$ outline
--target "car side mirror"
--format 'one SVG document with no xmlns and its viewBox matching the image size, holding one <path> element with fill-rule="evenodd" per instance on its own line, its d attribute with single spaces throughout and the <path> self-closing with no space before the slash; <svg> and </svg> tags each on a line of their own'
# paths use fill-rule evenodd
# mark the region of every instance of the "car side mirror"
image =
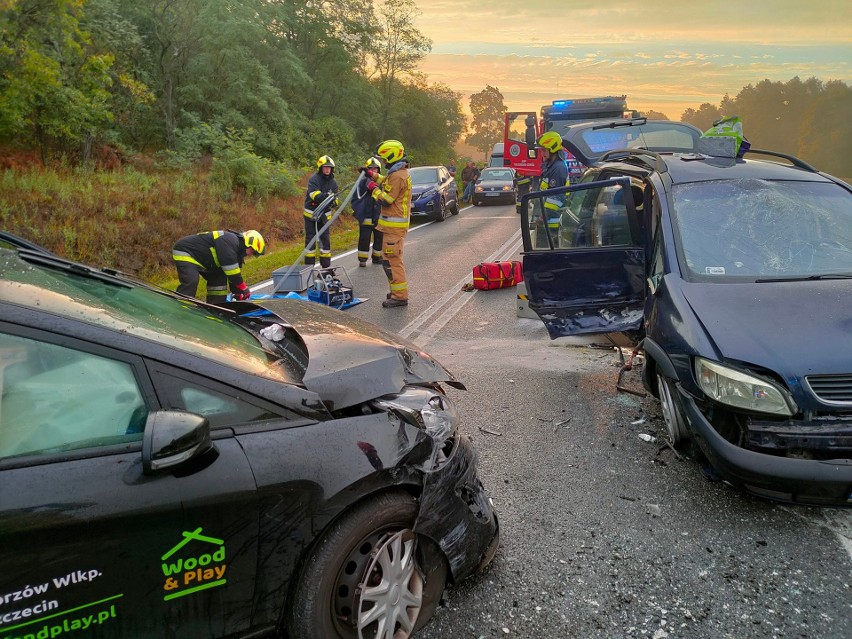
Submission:
<svg viewBox="0 0 852 639">
<path fill-rule="evenodd" d="M 201 456 L 212 448 L 209 421 L 203 416 L 183 411 L 168 410 L 150 412 L 145 425 L 142 453 L 143 473 L 148 476 L 163 470 L 173 469 Z"/>
</svg>

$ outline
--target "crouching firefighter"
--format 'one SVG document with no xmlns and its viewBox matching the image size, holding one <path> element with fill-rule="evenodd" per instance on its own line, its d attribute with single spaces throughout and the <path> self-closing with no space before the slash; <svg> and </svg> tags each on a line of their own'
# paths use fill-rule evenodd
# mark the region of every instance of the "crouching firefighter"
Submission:
<svg viewBox="0 0 852 639">
<path fill-rule="evenodd" d="M 545 190 L 569 185 L 569 172 L 566 159 L 562 148 L 563 142 L 561 136 L 553 131 L 549 131 L 538 137 L 537 144 L 544 149 L 544 155 L 539 186 L 539 190 Z M 544 210 L 543 215 L 539 212 L 536 222 L 536 248 L 549 247 L 544 228 L 553 238 L 554 246 L 558 246 L 558 240 L 561 212 L 565 205 L 565 199 L 564 195 L 548 196 L 544 201 Z"/>
<path fill-rule="evenodd" d="M 383 235 L 383 267 L 389 282 L 390 292 L 381 306 L 388 308 L 408 306 L 409 294 L 403 259 L 404 251 L 404 242 L 409 226 L 412 192 L 411 179 L 408 171 L 409 163 L 406 157 L 402 143 L 396 140 L 386 140 L 377 147 L 376 155 L 383 160 L 387 170 L 387 176 L 377 174 L 374 181 L 367 183 L 373 198 L 381 205 L 381 212 L 377 228 Z"/>
<path fill-rule="evenodd" d="M 359 267 L 365 267 L 368 259 L 372 259 L 373 264 L 383 264 L 382 253 L 383 234 L 377 227 L 380 215 L 381 207 L 376 200 L 371 197 L 371 192 L 367 187 L 370 182 L 375 180 L 380 171 L 381 161 L 371 156 L 359 170 L 361 172 L 352 201 L 352 207 L 355 218 L 359 221 L 358 257 Z"/>
<path fill-rule="evenodd" d="M 251 293 L 242 276 L 241 269 L 247 255 L 262 255 L 265 250 L 265 241 L 261 234 L 255 230 L 240 232 L 225 230 L 216 230 L 183 237 L 174 244 L 172 254 L 179 280 L 178 293 L 192 297 L 196 296 L 200 276 L 207 281 L 207 303 L 217 304 L 225 302 L 230 288 L 235 300 L 248 300 Z"/>
<path fill-rule="evenodd" d="M 319 230 L 323 228 L 329 220 L 328 211 L 332 206 L 337 206 L 338 202 L 336 195 L 338 187 L 334 174 L 335 163 L 329 155 L 323 155 L 317 161 L 317 171 L 309 179 L 305 196 L 304 211 L 305 247 L 311 246 L 305 254 L 304 265 L 315 265 L 317 255 L 319 255 L 321 268 L 327 268 L 331 266 L 331 256 L 330 229 L 326 229 L 321 236 L 317 237 Z"/>
</svg>

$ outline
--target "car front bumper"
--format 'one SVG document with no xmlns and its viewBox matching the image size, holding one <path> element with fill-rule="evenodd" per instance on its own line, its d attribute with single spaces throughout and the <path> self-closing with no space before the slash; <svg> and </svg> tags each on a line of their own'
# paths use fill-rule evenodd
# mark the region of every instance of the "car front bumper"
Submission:
<svg viewBox="0 0 852 639">
<path fill-rule="evenodd" d="M 698 443 L 702 450 L 721 477 L 755 495 L 774 500 L 809 505 L 832 506 L 852 506 L 852 459 L 820 460 L 795 459 L 765 454 L 744 449 L 729 442 L 720 435 L 699 409 L 693 397 L 678 387 L 681 403 L 691 428 L 698 437 Z"/>
<path fill-rule="evenodd" d="M 461 580 L 490 563 L 499 545 L 499 528 L 496 516 L 477 474 L 477 454 L 467 438 L 460 436 L 452 454 L 443 466 L 425 476 L 421 498 L 420 513 L 414 527 L 415 532 L 429 537 L 438 543 L 447 558 L 454 580 Z"/>
</svg>

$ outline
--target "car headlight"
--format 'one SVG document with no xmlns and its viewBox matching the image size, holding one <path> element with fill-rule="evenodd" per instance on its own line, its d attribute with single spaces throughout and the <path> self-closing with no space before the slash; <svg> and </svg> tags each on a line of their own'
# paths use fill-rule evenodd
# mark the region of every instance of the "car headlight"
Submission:
<svg viewBox="0 0 852 639">
<path fill-rule="evenodd" d="M 777 415 L 791 416 L 799 410 L 787 392 L 769 381 L 702 358 L 695 358 L 695 373 L 700 388 L 712 399 L 723 404 L 746 410 Z"/>
<path fill-rule="evenodd" d="M 406 387 L 400 394 L 380 398 L 374 402 L 379 408 L 395 414 L 406 421 L 424 429 L 429 434 L 439 447 L 444 442 L 455 434 L 458 428 L 458 412 L 452 401 L 444 395 L 432 389 L 417 387 Z"/>
<path fill-rule="evenodd" d="M 437 194 L 437 188 L 433 187 L 423 192 L 420 197 L 423 199 L 429 199 L 433 197 Z"/>
<path fill-rule="evenodd" d="M 485 189 L 481 186 L 475 186 L 475 191 L 478 192 L 483 192 L 484 190 Z"/>
<path fill-rule="evenodd" d="M 504 185 L 502 188 L 502 190 L 507 192 L 513 190 L 513 187 L 509 185 Z"/>
</svg>

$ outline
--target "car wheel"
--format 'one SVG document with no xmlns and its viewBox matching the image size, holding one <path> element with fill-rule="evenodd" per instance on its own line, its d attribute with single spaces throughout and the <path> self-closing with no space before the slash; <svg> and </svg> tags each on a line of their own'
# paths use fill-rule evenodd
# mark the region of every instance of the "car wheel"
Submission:
<svg viewBox="0 0 852 639">
<path fill-rule="evenodd" d="M 293 594 L 285 625 L 291 639 L 311 639 L 319 636 L 325 639 L 405 639 L 425 624 L 435 611 L 446 583 L 448 568 L 442 553 L 431 540 L 417 535 L 412 528 L 418 514 L 417 501 L 407 493 L 394 492 L 382 494 L 362 502 L 336 522 L 320 538 L 306 561 Z"/>
<path fill-rule="evenodd" d="M 451 215 L 458 215 L 460 211 L 459 201 L 457 196 L 450 208 Z"/>
<path fill-rule="evenodd" d="M 671 444 L 675 445 L 684 440 L 688 439 L 688 430 L 682 412 L 674 394 L 676 391 L 673 387 L 673 382 L 658 373 L 657 378 L 658 395 L 664 420 Z"/>
<path fill-rule="evenodd" d="M 447 216 L 447 209 L 445 201 L 442 197 L 439 203 L 438 210 L 433 218 L 435 222 L 443 222 Z"/>
</svg>

